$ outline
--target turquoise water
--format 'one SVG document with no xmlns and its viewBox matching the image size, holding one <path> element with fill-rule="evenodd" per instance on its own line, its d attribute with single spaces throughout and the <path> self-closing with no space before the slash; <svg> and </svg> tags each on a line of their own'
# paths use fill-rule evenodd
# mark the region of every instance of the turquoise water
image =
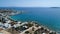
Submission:
<svg viewBox="0 0 60 34">
<path fill-rule="evenodd" d="M 42 24 L 54 30 L 59 31 L 60 31 L 60 8 L 43 8 L 39 7 L 41 8 L 33 7 L 34 8 L 30 7 L 32 8 L 22 7 L 17 8 L 19 7 L 12 7 L 8 9 L 22 10 L 24 11 L 24 13 L 12 16 L 11 16 L 14 20 L 21 21 L 38 21 L 38 23 Z M 7 8 L 6 7 L 6 9 L 7 9 Z"/>
</svg>

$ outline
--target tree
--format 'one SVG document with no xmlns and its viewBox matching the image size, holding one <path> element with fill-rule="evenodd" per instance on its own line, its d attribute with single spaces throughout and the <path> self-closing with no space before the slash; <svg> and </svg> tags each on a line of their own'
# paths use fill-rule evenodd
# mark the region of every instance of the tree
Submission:
<svg viewBox="0 0 60 34">
<path fill-rule="evenodd" d="M 26 31 L 25 34 L 29 34 L 29 31 Z"/>
</svg>

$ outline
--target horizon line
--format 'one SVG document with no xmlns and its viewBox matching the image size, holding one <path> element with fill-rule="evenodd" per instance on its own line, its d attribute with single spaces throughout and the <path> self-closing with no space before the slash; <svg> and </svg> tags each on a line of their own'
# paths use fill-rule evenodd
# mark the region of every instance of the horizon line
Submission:
<svg viewBox="0 0 60 34">
<path fill-rule="evenodd" d="M 1 7 L 18 7 L 16 6 L 0 6 Z"/>
</svg>

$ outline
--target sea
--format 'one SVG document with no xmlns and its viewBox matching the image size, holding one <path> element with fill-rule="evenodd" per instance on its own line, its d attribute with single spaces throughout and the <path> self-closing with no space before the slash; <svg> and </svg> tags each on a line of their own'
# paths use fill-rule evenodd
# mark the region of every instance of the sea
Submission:
<svg viewBox="0 0 60 34">
<path fill-rule="evenodd" d="M 58 32 L 60 32 L 60 8 L 56 8 L 46 7 L 0 7 L 0 9 L 11 9 L 20 11 L 24 11 L 20 14 L 19 14 L 11 16 L 11 18 L 17 21 L 24 21 L 22 22 L 27 21 L 37 21 L 37 23 L 41 24 L 49 28 Z"/>
</svg>

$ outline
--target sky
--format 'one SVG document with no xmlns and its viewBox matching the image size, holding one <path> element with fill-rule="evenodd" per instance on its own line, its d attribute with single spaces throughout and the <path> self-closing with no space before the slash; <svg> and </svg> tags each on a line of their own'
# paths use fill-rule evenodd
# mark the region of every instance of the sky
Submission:
<svg viewBox="0 0 60 34">
<path fill-rule="evenodd" d="M 60 0 L 0 0 L 0 7 L 60 7 Z"/>
</svg>

